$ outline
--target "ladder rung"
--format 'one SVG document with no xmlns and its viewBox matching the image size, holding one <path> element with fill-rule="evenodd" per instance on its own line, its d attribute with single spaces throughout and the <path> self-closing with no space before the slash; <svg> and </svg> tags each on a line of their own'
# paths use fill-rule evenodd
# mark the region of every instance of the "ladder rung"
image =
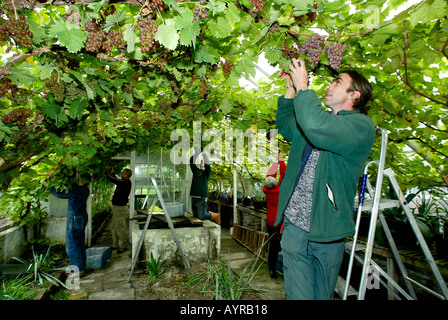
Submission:
<svg viewBox="0 0 448 320">
<path fill-rule="evenodd" d="M 343 298 L 346 282 L 346 280 L 339 275 L 337 281 L 335 289 L 335 292 L 342 298 Z M 356 289 L 354 289 L 350 284 L 348 291 L 347 296 L 357 296 L 358 293 Z"/>
<path fill-rule="evenodd" d="M 399 207 L 401 206 L 401 204 L 399 200 L 389 199 L 381 199 L 379 206 L 379 210 L 383 210 L 388 208 Z M 364 201 L 362 208 L 362 211 L 371 211 L 373 207 L 373 199 L 369 199 Z M 354 206 L 357 208 L 358 207 L 358 203 Z"/>
<path fill-rule="evenodd" d="M 346 252 L 351 253 L 352 248 L 353 244 L 353 242 L 351 241 L 347 241 L 345 244 L 345 248 Z M 357 243 L 356 246 L 355 251 L 363 251 L 365 250 L 365 246 L 366 245 Z"/>
</svg>

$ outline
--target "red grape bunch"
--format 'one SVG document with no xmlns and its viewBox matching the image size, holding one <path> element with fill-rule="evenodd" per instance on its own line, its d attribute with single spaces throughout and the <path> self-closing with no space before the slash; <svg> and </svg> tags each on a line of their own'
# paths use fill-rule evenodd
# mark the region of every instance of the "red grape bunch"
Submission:
<svg viewBox="0 0 448 320">
<path fill-rule="evenodd" d="M 86 51 L 95 52 L 101 51 L 100 50 L 103 44 L 103 42 L 105 38 L 105 32 L 101 29 L 101 25 L 99 21 L 95 19 L 93 19 L 93 20 L 86 23 L 85 26 L 86 30 L 89 32 L 85 46 Z"/>
<path fill-rule="evenodd" d="M 254 11 L 257 12 L 261 12 L 263 10 L 264 4 L 263 0 L 248 0 L 253 4 L 254 8 Z"/>
<path fill-rule="evenodd" d="M 334 70 L 338 70 L 342 61 L 342 57 L 345 53 L 346 49 L 346 44 L 336 43 L 330 42 L 325 44 L 325 49 L 327 53 L 327 55 L 329 59 L 330 67 L 334 69 Z"/>
<path fill-rule="evenodd" d="M 228 77 L 231 72 L 232 68 L 234 67 L 234 63 L 232 61 L 228 60 L 227 60 L 223 63 L 221 63 L 225 76 Z"/>
<path fill-rule="evenodd" d="M 301 53 L 307 55 L 307 59 L 309 64 L 312 69 L 314 69 L 319 61 L 320 56 L 322 52 L 322 46 L 325 40 L 325 37 L 320 35 L 314 35 L 308 38 L 307 38 L 304 44 L 301 49 Z"/>
<path fill-rule="evenodd" d="M 282 56 L 286 58 L 293 59 L 293 58 L 297 59 L 299 56 L 300 55 L 297 49 L 293 46 L 289 46 L 289 45 L 285 40 L 282 52 Z"/>
<path fill-rule="evenodd" d="M 205 7 L 199 8 L 201 7 L 195 7 L 194 14 L 194 20 L 200 20 L 201 18 L 204 19 L 208 17 L 208 15 Z M 199 22 L 202 24 L 202 21 Z"/>
<path fill-rule="evenodd" d="M 155 20 L 147 19 L 143 19 L 140 17 L 136 28 L 140 31 L 140 41 L 141 47 L 143 52 L 148 52 L 157 48 L 157 41 L 154 40 L 155 36 L 156 33 L 158 29 L 158 25 L 156 21 Z"/>
<path fill-rule="evenodd" d="M 102 28 L 103 22 L 94 19 L 86 23 L 85 28 L 89 32 L 86 43 L 85 47 L 87 51 L 94 52 L 99 52 L 103 50 L 107 53 L 111 52 L 114 46 L 121 47 L 123 39 L 122 35 L 120 31 L 116 31 L 110 30 L 107 34 Z"/>
<path fill-rule="evenodd" d="M 26 19 L 24 15 L 19 15 L 17 20 L 13 14 L 8 14 L 7 16 L 8 20 L 1 21 L 0 30 L 0 43 L 11 43 L 17 46 L 21 46 L 25 48 L 32 48 L 33 44 L 33 40 L 32 39 L 33 35 L 29 28 L 28 24 L 26 23 Z"/>
<path fill-rule="evenodd" d="M 11 79 L 7 78 L 5 78 L 0 80 L 0 98 L 1 98 L 6 95 L 9 91 L 10 89 L 12 94 L 18 90 L 18 87 L 12 83 Z"/>
<path fill-rule="evenodd" d="M 6 124 L 10 124 L 15 123 L 21 128 L 25 126 L 28 118 L 31 116 L 31 111 L 28 109 L 14 109 L 9 113 L 3 116 L 2 121 Z"/>
<path fill-rule="evenodd" d="M 162 0 L 152 0 L 150 4 L 149 5 L 151 8 L 152 9 L 156 11 L 159 10 L 160 12 L 164 12 L 164 4 Z"/>
</svg>

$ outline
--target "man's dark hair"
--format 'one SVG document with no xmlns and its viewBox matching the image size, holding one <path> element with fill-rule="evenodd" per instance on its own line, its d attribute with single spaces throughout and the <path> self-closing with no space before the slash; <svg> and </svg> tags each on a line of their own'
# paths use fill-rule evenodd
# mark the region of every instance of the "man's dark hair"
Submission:
<svg viewBox="0 0 448 320">
<path fill-rule="evenodd" d="M 356 71 L 352 70 L 347 70 L 340 72 L 348 74 L 351 77 L 352 81 L 351 85 L 348 91 L 359 91 L 361 95 L 355 102 L 354 109 L 359 109 L 362 114 L 367 114 L 368 110 L 367 104 L 371 98 L 373 90 L 370 84 L 366 78 L 362 75 Z"/>
</svg>

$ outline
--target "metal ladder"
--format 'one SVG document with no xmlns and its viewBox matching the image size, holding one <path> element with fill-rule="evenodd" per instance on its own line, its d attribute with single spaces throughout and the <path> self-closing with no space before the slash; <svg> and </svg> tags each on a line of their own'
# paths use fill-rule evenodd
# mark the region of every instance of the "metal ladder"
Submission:
<svg viewBox="0 0 448 320">
<path fill-rule="evenodd" d="M 151 212 L 149 213 L 145 223 L 143 231 L 138 243 L 134 256 L 131 267 L 130 273 L 128 279 L 128 283 L 132 276 L 138 257 L 140 251 L 147 231 L 154 211 L 156 201 L 159 200 L 162 206 L 163 212 L 166 218 L 173 237 L 178 248 L 180 254 L 183 260 L 185 268 L 190 276 L 192 274 L 189 262 L 186 257 L 184 253 L 178 237 L 176 233 L 171 219 L 166 208 L 166 206 L 159 189 L 156 181 L 152 176 L 151 179 L 152 183 L 156 191 L 157 195 L 154 199 L 151 206 Z"/>
<path fill-rule="evenodd" d="M 444 300 L 448 299 L 448 290 L 426 242 L 418 226 L 415 218 L 408 205 L 391 168 L 385 168 L 386 152 L 387 148 L 388 134 L 386 130 L 381 128 L 376 129 L 381 132 L 381 146 L 379 160 L 368 162 L 366 165 L 363 173 L 362 182 L 357 211 L 356 225 L 356 229 L 350 251 L 350 257 L 344 291 L 343 300 L 346 300 L 350 287 L 350 280 L 352 272 L 354 259 L 356 259 L 363 264 L 361 278 L 358 293 L 358 299 L 363 301 L 368 285 L 368 279 L 373 276 L 389 290 L 396 298 L 401 299 L 390 287 L 391 285 L 406 298 L 410 300 L 417 299 L 413 286 L 413 284 L 418 286 L 437 297 Z M 442 291 L 442 295 L 409 278 L 389 228 L 381 210 L 400 206 L 402 207 L 418 241 L 426 259 Z M 398 267 L 400 271 L 407 289 L 407 292 L 379 266 L 372 260 L 372 256 L 375 233 L 378 217 L 385 234 Z M 361 215 L 362 211 L 371 211 L 370 225 L 368 235 L 367 242 L 364 248 L 357 244 Z M 384 175 L 388 178 L 399 200 L 382 199 L 382 188 Z M 368 172 L 370 165 L 378 165 L 377 179 L 375 189 L 373 189 L 368 179 Z M 372 199 L 364 204 L 364 197 L 366 189 Z M 364 261 L 355 253 L 358 251 L 364 251 Z M 378 273 L 388 280 L 389 285 L 385 283 L 379 278 Z"/>
</svg>

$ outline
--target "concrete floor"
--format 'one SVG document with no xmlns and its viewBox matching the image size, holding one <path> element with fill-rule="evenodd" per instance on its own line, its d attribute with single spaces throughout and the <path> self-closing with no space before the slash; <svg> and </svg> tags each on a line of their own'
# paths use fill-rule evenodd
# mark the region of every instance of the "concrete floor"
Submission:
<svg viewBox="0 0 448 320">
<path fill-rule="evenodd" d="M 131 284 L 127 282 L 130 272 L 132 262 L 130 249 L 119 255 L 114 249 L 110 258 L 103 269 L 90 270 L 82 279 L 72 285 L 77 289 L 71 291 L 70 299 L 99 300 L 134 300 L 134 290 Z M 253 257 L 252 253 L 233 239 L 228 228 L 223 228 L 221 232 L 221 257 L 226 263 L 230 257 L 232 270 L 238 274 L 242 273 L 245 267 L 249 264 Z M 253 288 L 266 290 L 262 299 L 271 300 L 285 300 L 285 295 L 283 288 L 283 279 L 280 275 L 275 279 L 270 279 L 267 265 L 264 261 L 259 271 L 250 284 Z M 105 230 L 94 242 L 93 246 L 97 247 L 104 246 L 110 246 L 112 242 L 111 238 L 110 225 Z"/>
</svg>

